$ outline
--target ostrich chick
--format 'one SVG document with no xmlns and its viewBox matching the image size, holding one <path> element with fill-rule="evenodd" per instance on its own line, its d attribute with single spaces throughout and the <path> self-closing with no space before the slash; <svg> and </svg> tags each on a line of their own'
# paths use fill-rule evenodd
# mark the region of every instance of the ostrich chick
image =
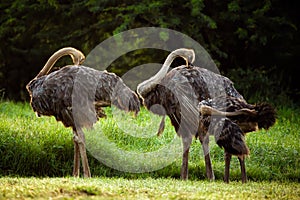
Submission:
<svg viewBox="0 0 300 200">
<path fill-rule="evenodd" d="M 201 101 L 199 104 L 201 116 L 200 119 L 199 134 L 205 135 L 210 134 L 215 136 L 216 143 L 222 148 L 224 148 L 225 154 L 225 167 L 224 180 L 227 184 L 229 181 L 229 175 L 230 163 L 232 155 L 236 155 L 239 159 L 241 171 L 242 182 L 245 183 L 247 180 L 244 158 L 250 153 L 243 137 L 249 132 L 256 131 L 263 128 L 267 129 L 276 123 L 276 111 L 272 106 L 266 103 L 260 103 L 253 105 L 248 103 L 243 99 L 227 96 L 219 96 L 214 98 Z"/>
</svg>

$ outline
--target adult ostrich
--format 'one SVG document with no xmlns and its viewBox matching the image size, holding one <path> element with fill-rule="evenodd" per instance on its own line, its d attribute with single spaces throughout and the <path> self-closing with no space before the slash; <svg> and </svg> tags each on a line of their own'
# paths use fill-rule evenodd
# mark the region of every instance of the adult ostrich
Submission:
<svg viewBox="0 0 300 200">
<path fill-rule="evenodd" d="M 234 87 L 232 82 L 228 78 L 214 73 L 201 67 L 197 67 L 192 65 L 195 55 L 193 50 L 181 48 L 174 51 L 169 54 L 160 71 L 154 76 L 138 85 L 137 90 L 138 94 L 143 100 L 143 104 L 151 111 L 156 114 L 164 116 L 159 128 L 159 134 L 163 131 L 165 115 L 168 115 L 176 132 L 182 139 L 183 147 L 183 151 L 181 173 L 181 179 L 188 179 L 188 157 L 190 145 L 193 137 L 196 136 L 201 142 L 205 158 L 206 174 L 210 180 L 214 180 L 214 174 L 212 169 L 209 151 L 209 134 L 205 134 L 212 129 L 203 131 L 201 120 L 203 121 L 198 106 L 201 101 L 217 97 L 223 95 L 243 100 L 243 98 Z M 223 147 L 227 153 L 232 151 L 229 149 L 239 149 L 239 155 L 247 155 L 249 152 L 244 141 L 242 131 L 236 131 L 239 127 L 230 128 L 227 123 L 222 123 L 221 119 L 212 124 L 214 130 L 211 134 L 226 136 L 227 137 L 215 137 L 217 143 Z M 187 65 L 177 67 L 168 72 L 169 66 L 176 57 L 181 57 L 186 60 Z M 206 127 L 209 127 L 209 124 L 205 123 Z"/>
<path fill-rule="evenodd" d="M 73 176 L 79 177 L 80 171 L 80 157 L 82 162 L 84 177 L 90 177 L 91 175 L 87 158 L 84 133 L 82 128 L 92 128 L 93 124 L 100 118 L 106 116 L 101 107 L 113 105 L 120 109 L 127 111 L 133 111 L 136 115 L 139 111 L 140 104 L 137 95 L 124 84 L 121 78 L 113 73 L 109 73 L 105 71 L 99 71 L 91 68 L 85 67 L 81 65 L 85 57 L 80 51 L 71 47 L 67 47 L 59 50 L 51 56 L 43 68 L 35 78 L 28 83 L 26 87 L 30 95 L 30 103 L 33 110 L 39 115 L 54 116 L 57 121 L 61 121 L 65 127 L 71 127 L 73 131 L 74 153 L 74 157 Z M 65 66 L 56 71 L 49 73 L 56 61 L 64 55 L 70 55 L 73 61 L 74 65 Z"/>
<path fill-rule="evenodd" d="M 242 182 L 245 183 L 247 178 L 244 160 L 245 156 L 249 154 L 248 148 L 244 141 L 244 135 L 249 132 L 256 131 L 263 128 L 266 129 L 270 128 L 276 122 L 276 111 L 272 106 L 266 103 L 248 104 L 244 99 L 228 96 L 219 96 L 214 98 L 201 101 L 199 105 L 201 114 L 198 134 L 205 135 L 213 134 L 217 143 L 220 147 L 224 147 L 225 153 L 225 167 L 224 180 L 227 184 L 229 181 L 229 175 L 230 163 L 232 155 L 236 155 L 238 158 L 240 163 Z M 232 134 L 234 134 L 235 138 L 239 138 L 239 140 L 231 140 Z M 218 130 L 222 126 L 222 131 Z"/>
</svg>

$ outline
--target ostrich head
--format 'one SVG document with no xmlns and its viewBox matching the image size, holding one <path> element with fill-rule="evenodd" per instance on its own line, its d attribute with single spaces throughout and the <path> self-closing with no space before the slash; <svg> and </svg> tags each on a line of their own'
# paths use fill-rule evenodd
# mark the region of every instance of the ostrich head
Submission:
<svg viewBox="0 0 300 200">
<path fill-rule="evenodd" d="M 82 52 L 81 52 L 77 50 L 75 54 L 75 52 L 69 54 L 71 57 L 74 64 L 75 65 L 80 65 L 85 61 L 85 57 Z"/>
<path fill-rule="evenodd" d="M 65 47 L 67 48 L 63 48 L 57 51 L 49 58 L 47 62 L 43 68 L 36 77 L 37 78 L 38 78 L 45 75 L 49 73 L 49 72 L 57 61 L 57 60 L 66 55 L 70 55 L 74 64 L 75 65 L 79 65 L 83 63 L 85 59 L 85 58 L 84 54 L 80 51 L 74 48 L 70 47 Z"/>
<path fill-rule="evenodd" d="M 165 76 L 166 75 L 171 64 L 176 57 L 182 57 L 186 62 L 187 67 L 189 64 L 194 62 L 195 58 L 195 55 L 194 50 L 190 49 L 182 48 L 179 49 L 177 49 L 171 52 L 166 59 L 162 67 L 159 72 L 149 79 L 141 83 L 137 86 L 137 91 L 140 97 L 142 97 L 144 96 L 156 86 Z"/>
</svg>

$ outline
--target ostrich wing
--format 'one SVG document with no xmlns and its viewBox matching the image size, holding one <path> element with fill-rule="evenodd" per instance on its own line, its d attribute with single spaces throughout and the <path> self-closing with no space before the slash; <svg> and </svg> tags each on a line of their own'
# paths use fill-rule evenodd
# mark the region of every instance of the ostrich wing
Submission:
<svg viewBox="0 0 300 200">
<path fill-rule="evenodd" d="M 31 103 L 33 110 L 40 115 L 55 116 L 58 121 L 62 121 L 66 127 L 87 126 L 89 127 L 96 122 L 99 117 L 105 116 L 104 111 L 100 108 L 103 106 L 107 106 L 111 105 L 111 95 L 113 87 L 118 80 L 118 78 L 115 74 L 99 71 L 82 66 L 67 66 L 45 76 L 43 76 L 32 81 L 28 86 L 28 90 L 32 98 Z"/>
</svg>

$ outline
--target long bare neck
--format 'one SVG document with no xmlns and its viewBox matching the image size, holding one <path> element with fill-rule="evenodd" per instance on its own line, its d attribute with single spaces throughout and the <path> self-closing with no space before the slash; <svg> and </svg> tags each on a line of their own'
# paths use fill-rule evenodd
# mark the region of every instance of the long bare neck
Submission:
<svg viewBox="0 0 300 200">
<path fill-rule="evenodd" d="M 176 57 L 180 57 L 177 54 L 173 53 L 171 53 L 171 55 L 170 53 L 163 64 L 162 68 L 160 69 L 158 73 L 157 73 L 152 77 L 149 79 L 148 78 L 148 82 L 150 82 L 155 81 L 153 82 L 159 81 L 166 75 L 170 67 L 170 66 Z"/>
<path fill-rule="evenodd" d="M 169 54 L 164 63 L 162 67 L 159 71 L 159 72 L 149 79 L 139 84 L 137 88 L 137 91 L 140 96 L 142 96 L 147 93 L 160 81 L 164 78 L 168 71 L 172 62 L 173 62 L 176 57 L 182 57 L 185 61 L 186 59 L 186 65 L 188 66 L 189 63 L 193 63 L 195 59 L 195 54 L 193 50 L 191 49 L 180 48 L 180 49 L 175 50 Z"/>
<path fill-rule="evenodd" d="M 71 47 L 67 47 L 61 49 L 56 52 L 49 58 L 47 62 L 42 69 L 38 74 L 36 77 L 37 78 L 41 77 L 42 76 L 47 75 L 57 61 L 58 60 L 62 57 L 66 55 L 70 55 L 73 61 L 74 66 L 75 65 L 78 65 L 82 63 L 83 62 L 85 58 L 83 54 L 83 53 L 76 49 Z"/>
<path fill-rule="evenodd" d="M 178 54 L 176 54 L 172 52 L 172 53 L 168 55 L 168 56 L 163 64 L 162 68 L 160 69 L 158 73 L 157 73 L 153 76 L 150 79 L 146 80 L 138 85 L 137 90 L 138 94 L 142 95 L 143 93 L 147 93 L 153 86 L 154 85 L 161 80 L 162 80 L 167 73 L 171 64 L 176 57 L 178 57 Z"/>
</svg>

